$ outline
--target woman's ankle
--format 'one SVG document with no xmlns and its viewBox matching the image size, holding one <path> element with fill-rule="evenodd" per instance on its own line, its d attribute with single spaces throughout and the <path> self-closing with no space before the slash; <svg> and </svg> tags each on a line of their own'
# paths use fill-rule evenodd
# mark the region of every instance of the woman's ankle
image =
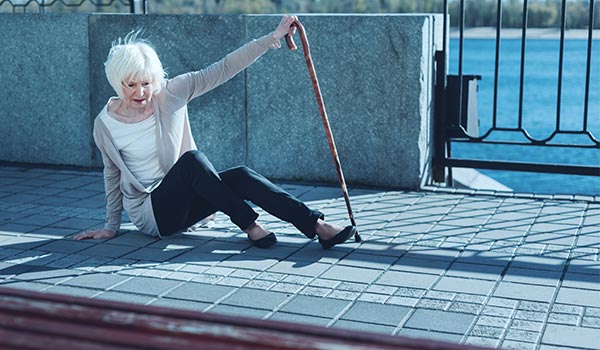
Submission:
<svg viewBox="0 0 600 350">
<path fill-rule="evenodd" d="M 339 226 L 332 224 L 329 223 L 321 219 L 318 219 L 316 224 L 315 227 L 315 231 L 320 239 L 324 240 L 328 240 L 332 238 L 338 233 L 343 230 L 343 228 Z"/>
<path fill-rule="evenodd" d="M 269 234 L 269 232 L 265 229 L 259 223 L 255 221 L 249 227 L 244 230 L 243 230 L 248 236 L 251 240 L 257 240 L 262 238 Z"/>
</svg>

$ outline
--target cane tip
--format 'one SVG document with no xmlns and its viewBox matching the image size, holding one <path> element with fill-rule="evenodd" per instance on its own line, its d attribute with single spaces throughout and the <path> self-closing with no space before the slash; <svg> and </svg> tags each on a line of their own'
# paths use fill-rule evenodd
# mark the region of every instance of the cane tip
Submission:
<svg viewBox="0 0 600 350">
<path fill-rule="evenodd" d="M 359 234 L 357 230 L 354 236 L 355 240 L 355 242 L 362 242 L 362 239 Z"/>
</svg>

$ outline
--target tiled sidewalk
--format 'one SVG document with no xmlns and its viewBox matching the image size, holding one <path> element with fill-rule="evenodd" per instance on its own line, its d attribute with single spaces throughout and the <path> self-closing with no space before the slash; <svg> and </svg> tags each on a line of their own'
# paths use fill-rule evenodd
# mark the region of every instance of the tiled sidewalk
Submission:
<svg viewBox="0 0 600 350">
<path fill-rule="evenodd" d="M 278 235 L 280 243 L 272 249 L 262 250 L 251 247 L 243 234 L 220 213 L 214 226 L 163 240 L 152 239 L 132 230 L 107 241 L 73 241 L 67 237 L 81 230 L 101 226 L 104 219 L 102 178 L 99 172 L 10 167 L 0 167 L 0 276 L 2 285 L 17 288 L 268 319 L 300 322 L 331 327 L 340 327 L 517 349 L 600 349 L 600 205 L 594 196 L 567 200 L 542 196 L 490 195 L 426 191 L 418 192 L 351 190 L 352 203 L 364 243 L 348 243 L 328 251 L 296 232 L 294 228 L 262 212 L 260 220 Z M 330 221 L 345 223 L 347 214 L 338 188 L 284 185 L 288 190 L 326 213 Z"/>
</svg>

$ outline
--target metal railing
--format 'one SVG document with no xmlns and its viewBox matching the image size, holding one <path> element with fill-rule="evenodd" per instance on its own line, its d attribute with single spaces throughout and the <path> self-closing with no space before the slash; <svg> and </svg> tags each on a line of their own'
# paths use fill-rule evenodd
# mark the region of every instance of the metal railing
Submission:
<svg viewBox="0 0 600 350">
<path fill-rule="evenodd" d="M 146 14 L 148 4 L 147 0 L 0 0 L 0 12 L 6 12 L 6 9 L 12 10 L 12 13 L 27 13 L 36 12 L 40 13 L 53 12 L 122 12 L 126 11 L 133 14 L 138 13 Z"/>
<path fill-rule="evenodd" d="M 465 0 L 459 0 L 458 67 L 457 101 L 448 100 L 450 95 L 447 70 L 448 58 L 448 0 L 444 0 L 444 48 L 436 53 L 436 73 L 435 136 L 433 171 L 433 181 L 452 183 L 452 167 L 535 172 L 600 176 L 600 163 L 586 164 L 569 164 L 550 162 L 523 161 L 515 157 L 509 160 L 495 160 L 468 158 L 456 158 L 452 153 L 452 145 L 460 143 L 472 145 L 501 145 L 512 146 L 555 147 L 574 149 L 586 149 L 600 152 L 600 141 L 590 128 L 590 119 L 600 120 L 600 115 L 590 115 L 590 91 L 592 82 L 592 50 L 595 6 L 598 1 L 589 0 L 589 16 L 587 36 L 586 63 L 585 81 L 583 104 L 580 126 L 576 129 L 561 127 L 564 70 L 565 36 L 567 25 L 567 0 L 561 2 L 558 73 L 556 112 L 554 129 L 545 137 L 534 137 L 524 124 L 524 110 L 525 62 L 527 51 L 527 28 L 529 1 L 523 0 L 523 6 L 521 36 L 518 108 L 516 126 L 500 126 L 498 119 L 499 70 L 501 55 L 501 44 L 503 0 L 497 0 L 493 95 L 493 102 L 491 114 L 491 127 L 483 132 L 481 136 L 470 134 L 465 127 L 465 99 L 469 98 L 463 71 L 465 20 Z M 447 108 L 455 101 L 457 119 L 451 117 Z"/>
</svg>

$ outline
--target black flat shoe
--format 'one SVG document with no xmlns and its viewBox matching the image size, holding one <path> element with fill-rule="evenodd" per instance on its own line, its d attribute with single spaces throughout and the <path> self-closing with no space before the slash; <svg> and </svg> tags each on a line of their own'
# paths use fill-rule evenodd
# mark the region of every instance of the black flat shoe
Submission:
<svg viewBox="0 0 600 350">
<path fill-rule="evenodd" d="M 267 248 L 273 246 L 277 241 L 277 239 L 274 233 L 269 233 L 269 234 L 260 239 L 256 240 L 254 240 L 250 239 L 253 245 L 259 248 Z"/>
<path fill-rule="evenodd" d="M 335 235 L 335 236 L 328 240 L 323 240 L 319 238 L 319 242 L 324 249 L 329 249 L 335 245 L 344 242 L 356 233 L 356 228 L 353 226 L 347 226 L 341 231 Z"/>
</svg>

